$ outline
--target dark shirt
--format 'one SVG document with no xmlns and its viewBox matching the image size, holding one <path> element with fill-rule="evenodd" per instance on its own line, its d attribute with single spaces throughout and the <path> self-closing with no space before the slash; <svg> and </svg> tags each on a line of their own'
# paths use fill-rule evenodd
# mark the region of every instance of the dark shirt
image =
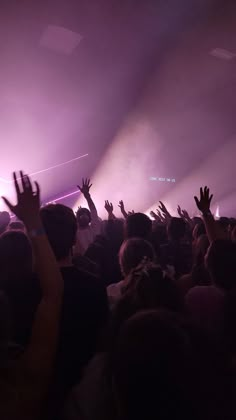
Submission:
<svg viewBox="0 0 236 420">
<path fill-rule="evenodd" d="M 101 331 L 106 324 L 108 317 L 108 303 L 106 289 L 102 282 L 96 277 L 86 272 L 72 266 L 70 267 L 65 267 L 61 269 L 64 281 L 64 295 L 62 307 L 59 334 L 58 350 L 56 357 L 53 378 L 54 387 L 57 391 L 56 394 L 64 395 L 71 387 L 79 382 L 83 368 L 96 351 L 97 340 Z M 36 277 L 25 281 L 18 279 L 6 281 L 1 286 L 9 302 L 9 307 L 11 312 L 12 326 L 12 339 L 25 348 L 31 335 L 32 325 L 37 306 L 41 298 L 39 283 Z"/>
<path fill-rule="evenodd" d="M 65 267 L 61 269 L 64 281 L 64 295 L 61 318 L 58 350 L 55 367 L 57 382 L 65 388 L 70 388 L 79 381 L 83 368 L 88 362 L 95 352 L 98 338 L 108 319 L 108 303 L 106 290 L 100 279 L 76 268 L 72 266 L 70 267 Z"/>
</svg>

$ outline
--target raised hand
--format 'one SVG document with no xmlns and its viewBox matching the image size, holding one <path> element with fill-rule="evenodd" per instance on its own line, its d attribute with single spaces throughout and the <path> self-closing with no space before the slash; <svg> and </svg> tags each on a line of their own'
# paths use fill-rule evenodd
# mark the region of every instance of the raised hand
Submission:
<svg viewBox="0 0 236 420">
<path fill-rule="evenodd" d="M 178 214 L 180 217 L 181 219 L 183 216 L 182 210 L 180 206 L 180 205 L 178 205 L 177 210 Z"/>
<path fill-rule="evenodd" d="M 154 211 L 151 211 L 150 214 L 150 216 L 154 218 L 156 220 L 158 220 L 159 219 L 157 215 Z"/>
<path fill-rule="evenodd" d="M 118 206 L 123 214 L 124 210 L 125 211 L 124 203 L 122 199 L 121 202 L 120 200 Z"/>
<path fill-rule="evenodd" d="M 213 196 L 213 194 L 210 195 L 210 191 L 208 187 L 206 185 L 203 190 L 203 188 L 200 188 L 200 198 L 198 199 L 199 198 L 195 196 L 194 198 L 197 206 L 200 211 L 204 214 L 209 213 L 210 211 L 210 207 Z"/>
<path fill-rule="evenodd" d="M 77 186 L 78 188 L 84 196 L 85 198 L 89 196 L 90 189 L 92 186 L 92 184 L 90 184 L 90 179 L 85 178 L 85 180 L 83 177 L 82 182 L 82 186 Z"/>
<path fill-rule="evenodd" d="M 104 206 L 106 210 L 108 213 L 108 214 L 112 214 L 113 212 L 113 204 L 107 200 L 105 202 L 105 206 Z"/>
<path fill-rule="evenodd" d="M 3 197 L 2 198 L 12 213 L 14 213 L 18 219 L 22 220 L 26 226 L 30 226 L 34 227 L 35 223 L 39 221 L 40 217 L 39 215 L 40 207 L 40 191 L 39 184 L 35 181 L 35 190 L 34 192 L 30 178 L 21 171 L 20 172 L 20 176 L 18 179 L 15 171 L 13 174 L 14 182 L 17 198 L 17 204 L 13 205 L 7 198 Z"/>
<path fill-rule="evenodd" d="M 160 222 L 164 223 L 166 220 L 165 216 L 163 216 L 163 215 L 159 209 L 156 209 L 157 214 L 157 218 L 158 217 Z"/>
<path fill-rule="evenodd" d="M 134 210 L 131 211 L 130 212 L 129 210 L 128 215 L 132 215 L 136 213 L 135 212 Z"/>
<path fill-rule="evenodd" d="M 161 212 L 162 212 L 166 219 L 167 217 L 168 219 L 172 217 L 171 216 L 166 207 L 163 203 L 163 202 L 160 201 L 160 203 L 159 201 L 160 205 L 158 207 Z"/>
</svg>

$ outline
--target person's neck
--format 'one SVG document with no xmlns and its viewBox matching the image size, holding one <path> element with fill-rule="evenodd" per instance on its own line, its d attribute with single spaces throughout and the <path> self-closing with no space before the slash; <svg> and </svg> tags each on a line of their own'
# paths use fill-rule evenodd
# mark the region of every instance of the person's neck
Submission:
<svg viewBox="0 0 236 420">
<path fill-rule="evenodd" d="M 72 259 L 72 258 L 73 257 L 70 256 L 66 257 L 59 261 L 58 262 L 59 267 L 68 267 L 73 266 Z"/>
</svg>

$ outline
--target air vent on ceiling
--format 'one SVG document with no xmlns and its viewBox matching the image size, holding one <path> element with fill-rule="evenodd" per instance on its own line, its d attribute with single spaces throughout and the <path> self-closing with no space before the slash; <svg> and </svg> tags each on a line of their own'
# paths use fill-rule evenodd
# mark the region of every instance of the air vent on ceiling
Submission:
<svg viewBox="0 0 236 420">
<path fill-rule="evenodd" d="M 80 34 L 59 26 L 49 25 L 44 31 L 40 40 L 40 45 L 48 49 L 68 55 L 72 53 L 74 49 L 78 46 L 83 37 Z"/>
</svg>

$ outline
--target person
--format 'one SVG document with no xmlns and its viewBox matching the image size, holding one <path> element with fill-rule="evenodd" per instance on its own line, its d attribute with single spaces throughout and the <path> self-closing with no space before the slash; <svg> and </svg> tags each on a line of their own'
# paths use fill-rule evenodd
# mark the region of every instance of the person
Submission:
<svg viewBox="0 0 236 420">
<path fill-rule="evenodd" d="M 108 305 L 106 289 L 100 279 L 85 271 L 74 266 L 72 261 L 73 255 L 73 247 L 76 241 L 77 223 L 75 215 L 71 209 L 61 204 L 51 204 L 41 209 L 40 213 L 43 225 L 53 250 L 62 274 L 64 281 L 64 294 L 58 348 L 55 367 L 55 383 L 57 387 L 56 400 L 62 398 L 75 383 L 79 382 L 83 367 L 86 365 L 95 352 L 100 333 L 105 326 L 108 318 Z"/>
<path fill-rule="evenodd" d="M 150 310 L 137 313 L 123 323 L 115 341 L 110 357 L 111 372 L 114 397 L 114 410 L 120 419 L 133 420 L 146 419 L 150 420 L 159 419 L 171 420 L 175 418 L 201 420 L 229 418 L 232 401 L 232 383 L 229 368 L 223 356 L 219 353 L 214 341 L 209 340 L 203 333 L 174 314 L 165 310 Z"/>
<path fill-rule="evenodd" d="M 14 172 L 14 181 L 17 197 L 17 205 L 13 205 L 7 199 L 3 198 L 10 211 L 16 215 L 25 225 L 33 247 L 38 276 L 41 289 L 41 298 L 36 310 L 28 345 L 23 352 L 13 358 L 9 350 L 7 335 L 3 335 L 5 320 L 1 306 L 0 318 L 1 326 L 1 334 L 0 357 L 1 361 L 0 376 L 0 415 L 2 419 L 11 420 L 25 419 L 34 420 L 44 417 L 43 410 L 47 397 L 48 389 L 51 379 L 58 338 L 59 324 L 63 293 L 63 280 L 50 245 L 43 229 L 39 214 L 40 202 L 40 191 L 37 182 L 35 193 L 29 177 L 20 172 L 20 180 Z M 0 304 L 2 305 L 2 298 Z"/>
<path fill-rule="evenodd" d="M 134 237 L 148 240 L 151 234 L 152 230 L 152 222 L 150 218 L 146 215 L 142 213 L 134 213 L 134 214 L 127 215 L 129 216 L 125 219 L 124 229 L 125 239 L 129 239 Z"/>
<path fill-rule="evenodd" d="M 82 179 L 82 186 L 77 186 L 83 195 L 87 202 L 89 209 L 83 208 L 80 207 L 77 211 L 76 215 L 78 227 L 77 236 L 75 245 L 74 249 L 74 253 L 78 255 L 84 255 L 84 254 L 89 246 L 93 242 L 97 235 L 101 234 L 101 222 L 98 216 L 97 210 L 93 201 L 90 194 L 90 190 L 92 186 L 90 183 L 90 179 Z"/>
<path fill-rule="evenodd" d="M 210 245 L 205 257 L 205 262 L 212 284 L 208 286 L 196 286 L 189 291 L 185 297 L 185 301 L 188 311 L 195 323 L 205 329 L 219 337 L 222 335 L 224 323 L 224 311 L 225 299 L 228 293 L 232 291 L 235 287 L 236 269 L 236 245 L 228 239 L 227 233 L 215 221 L 210 209 L 211 202 L 213 197 L 208 187 L 200 188 L 200 198 L 195 197 L 195 201 L 198 208 L 202 213 L 205 226 Z"/>
<path fill-rule="evenodd" d="M 180 218 L 172 217 L 169 222 L 167 228 L 168 236 L 169 240 L 167 244 L 161 246 L 161 259 L 163 268 L 168 268 L 173 267 L 174 271 L 174 277 L 178 280 L 181 276 L 190 272 L 192 265 L 192 251 L 190 243 L 185 240 L 186 228 L 187 226 L 185 221 Z"/>
<path fill-rule="evenodd" d="M 178 291 L 174 283 L 163 274 L 161 267 L 147 261 L 143 261 L 136 269 L 131 272 L 127 279 L 123 294 L 114 309 L 108 331 L 107 338 L 107 344 L 103 352 L 99 352 L 90 362 L 85 370 L 82 380 L 78 386 L 74 388 L 68 399 L 65 410 L 67 420 L 101 420 L 117 418 L 117 414 L 114 410 L 114 389 L 112 384 L 113 380 L 109 370 L 110 364 L 110 356 L 116 345 L 117 336 L 125 321 L 135 314 L 145 310 L 164 308 L 171 310 L 178 313 L 183 311 L 182 302 L 179 296 Z"/>
<path fill-rule="evenodd" d="M 193 252 L 193 265 L 190 273 L 183 276 L 178 280 L 178 286 L 184 296 L 192 287 L 199 285 L 207 286 L 211 284 L 210 275 L 206 267 L 205 262 L 205 257 L 209 246 L 209 242 L 208 238 L 206 234 L 202 234 L 202 235 L 198 237 L 194 245 Z"/>
<path fill-rule="evenodd" d="M 153 248 L 151 244 L 147 241 L 143 239 L 139 238 L 132 238 L 123 242 L 119 252 L 119 262 L 122 273 L 125 279 L 131 272 L 135 268 L 141 263 L 144 258 L 151 261 L 155 261 L 155 253 Z M 121 280 L 120 282 L 111 284 L 107 287 L 107 291 L 110 307 L 113 308 L 121 297 L 122 295 L 122 289 L 126 282 L 126 280 Z"/>
</svg>

